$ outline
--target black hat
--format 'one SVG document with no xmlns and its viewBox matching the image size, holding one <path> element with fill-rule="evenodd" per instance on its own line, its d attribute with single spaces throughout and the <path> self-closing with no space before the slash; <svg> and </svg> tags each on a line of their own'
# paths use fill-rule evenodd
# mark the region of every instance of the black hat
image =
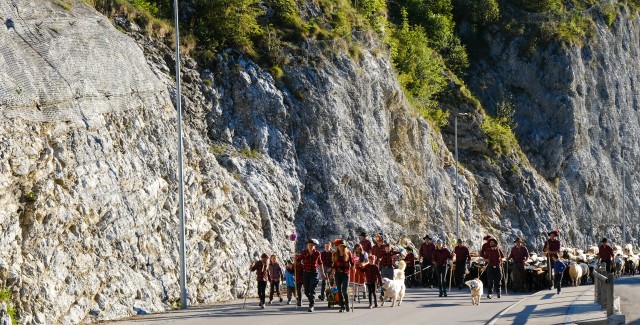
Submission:
<svg viewBox="0 0 640 325">
<path fill-rule="evenodd" d="M 486 240 L 484 241 L 489 240 L 492 238 L 491 235 L 488 235 L 484 237 L 483 240 Z"/>
<path fill-rule="evenodd" d="M 423 240 L 432 240 L 432 238 L 428 235 L 427 235 L 423 237 Z"/>
<path fill-rule="evenodd" d="M 362 232 L 358 235 L 361 236 L 366 237 L 367 236 L 365 232 Z"/>
<path fill-rule="evenodd" d="M 608 243 L 607 238 L 604 238 L 600 241 L 603 243 L 607 243 L 607 241 Z"/>
<path fill-rule="evenodd" d="M 514 240 L 514 243 L 522 242 L 522 239 L 518 237 Z"/>
<path fill-rule="evenodd" d="M 460 238 L 458 238 L 457 241 L 457 243 L 463 243 L 463 240 Z"/>
<path fill-rule="evenodd" d="M 554 230 L 548 233 L 549 236 L 553 235 L 552 234 L 556 236 L 559 236 L 559 234 L 558 230 Z"/>
<path fill-rule="evenodd" d="M 497 240 L 494 238 L 490 238 L 490 242 L 496 242 L 494 243 L 498 244 Z"/>
</svg>

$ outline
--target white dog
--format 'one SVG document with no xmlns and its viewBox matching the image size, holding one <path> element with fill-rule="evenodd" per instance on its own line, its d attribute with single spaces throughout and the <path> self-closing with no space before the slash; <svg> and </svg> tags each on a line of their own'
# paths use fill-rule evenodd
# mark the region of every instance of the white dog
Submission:
<svg viewBox="0 0 640 325">
<path fill-rule="evenodd" d="M 398 264 L 398 268 L 396 269 L 394 269 L 394 276 L 393 280 L 404 280 L 405 278 L 406 261 L 400 261 Z"/>
<path fill-rule="evenodd" d="M 387 278 L 383 278 L 382 280 L 384 291 L 384 296 L 382 300 L 381 306 L 383 306 L 385 301 L 390 297 L 392 303 L 391 307 L 394 307 L 396 300 L 399 300 L 398 306 L 401 306 L 403 298 L 405 294 L 405 287 L 404 280 L 391 280 Z"/>
<path fill-rule="evenodd" d="M 483 284 L 477 277 L 476 279 L 470 280 L 465 282 L 466 285 L 470 287 L 471 291 L 472 306 L 473 305 L 479 305 L 481 296 L 482 296 L 483 292 Z"/>
</svg>

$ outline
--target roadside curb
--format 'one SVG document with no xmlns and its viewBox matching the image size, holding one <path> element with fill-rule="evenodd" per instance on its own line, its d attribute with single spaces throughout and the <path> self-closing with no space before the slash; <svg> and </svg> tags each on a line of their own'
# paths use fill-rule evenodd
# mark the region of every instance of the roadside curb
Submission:
<svg viewBox="0 0 640 325">
<path fill-rule="evenodd" d="M 492 317 L 487 323 L 484 324 L 488 325 L 493 325 L 506 313 L 514 307 L 521 303 L 522 302 L 532 297 L 542 291 L 542 290 L 526 296 L 522 299 L 516 302 L 504 309 L 500 312 Z"/>
</svg>

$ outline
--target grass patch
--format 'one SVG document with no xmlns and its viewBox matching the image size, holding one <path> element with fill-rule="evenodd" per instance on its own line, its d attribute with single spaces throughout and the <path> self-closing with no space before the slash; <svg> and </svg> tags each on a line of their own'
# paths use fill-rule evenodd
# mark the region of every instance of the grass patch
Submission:
<svg viewBox="0 0 640 325">
<path fill-rule="evenodd" d="M 219 143 L 215 143 L 217 144 L 212 144 L 209 148 L 209 152 L 214 155 L 217 156 L 224 154 L 227 150 L 228 146 L 225 144 Z"/>
<path fill-rule="evenodd" d="M 238 153 L 240 156 L 241 157 L 247 159 L 256 159 L 260 157 L 260 153 L 256 150 L 255 150 L 248 148 L 243 148 L 239 150 Z"/>
<path fill-rule="evenodd" d="M 67 11 L 71 11 L 73 5 L 71 2 L 58 0 L 53 2 L 55 3 L 55 4 L 63 9 Z"/>
<path fill-rule="evenodd" d="M 513 132 L 510 127 L 499 119 L 486 115 L 484 115 L 481 127 L 482 131 L 487 135 L 487 143 L 491 150 L 499 156 L 520 156 L 521 153 L 518 142 Z"/>
<path fill-rule="evenodd" d="M 3 288 L 5 289 L 0 289 L 0 302 L 5 303 L 7 307 L 7 313 L 11 319 L 12 320 L 12 324 L 18 324 L 17 321 L 16 310 L 11 300 L 12 292 L 7 288 Z"/>
</svg>

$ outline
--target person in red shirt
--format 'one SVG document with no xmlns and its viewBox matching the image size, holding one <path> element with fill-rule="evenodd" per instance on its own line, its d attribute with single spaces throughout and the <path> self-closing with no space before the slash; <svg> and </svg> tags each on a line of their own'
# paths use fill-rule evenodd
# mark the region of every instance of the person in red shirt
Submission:
<svg viewBox="0 0 640 325">
<path fill-rule="evenodd" d="M 600 261 L 599 265 L 600 264 L 604 262 L 606 265 L 606 272 L 611 274 L 612 262 L 615 256 L 612 248 L 608 243 L 608 242 L 607 238 L 603 238 L 599 246 L 599 254 L 598 254 Z"/>
<path fill-rule="evenodd" d="M 497 293 L 497 297 L 500 298 L 501 296 L 501 284 L 502 274 L 501 265 L 504 260 L 504 254 L 501 249 L 497 245 L 497 240 L 491 237 L 490 242 L 490 247 L 484 251 L 483 257 L 487 262 L 487 267 L 488 291 L 489 289 L 487 298 L 491 300 L 494 287 Z"/>
<path fill-rule="evenodd" d="M 369 254 L 372 248 L 372 242 L 366 238 L 366 234 L 365 232 L 361 232 L 359 236 L 359 243 L 365 253 Z"/>
<path fill-rule="evenodd" d="M 513 276 L 513 283 L 514 291 L 525 292 L 525 264 L 529 257 L 528 249 L 524 246 L 521 238 L 516 238 L 514 242 L 515 246 L 511 250 L 510 254 L 506 260 L 514 260 L 512 272 Z"/>
<path fill-rule="evenodd" d="M 448 268 L 447 266 L 449 262 L 453 257 L 451 253 L 447 248 L 443 246 L 443 240 L 437 240 L 435 249 L 432 255 L 433 261 L 435 268 L 438 281 L 439 297 L 447 297 L 447 285 L 446 276 Z"/>
<path fill-rule="evenodd" d="M 333 252 L 331 246 L 332 248 L 332 242 L 328 242 L 324 244 L 324 250 L 321 254 L 322 265 L 318 273 L 318 280 L 321 281 L 321 291 L 318 297 L 319 300 L 324 301 L 325 299 L 325 292 L 327 280 L 324 274 L 331 274 L 332 256 Z"/>
<path fill-rule="evenodd" d="M 381 277 L 386 278 L 393 280 L 394 276 L 394 270 L 393 268 L 395 256 L 400 254 L 400 252 L 391 250 L 391 246 L 388 244 L 384 244 L 384 252 L 378 257 L 380 261 L 379 262 Z M 384 287 L 381 290 L 381 297 L 384 296 Z"/>
<path fill-rule="evenodd" d="M 488 235 L 484 237 L 483 240 L 485 240 L 485 243 L 482 244 L 481 249 L 479 253 L 479 255 L 480 257 L 484 256 L 484 251 L 490 247 L 490 242 L 492 238 L 491 235 Z"/>
<path fill-rule="evenodd" d="M 339 312 L 350 311 L 349 301 L 347 292 L 347 288 L 349 283 L 349 271 L 355 266 L 353 255 L 346 247 L 345 241 L 340 239 L 335 242 L 337 248 L 332 257 L 332 268 L 333 270 L 332 275 L 334 276 L 338 290 L 339 304 L 341 307 Z"/>
<path fill-rule="evenodd" d="M 462 239 L 457 239 L 457 246 L 454 248 L 455 262 L 456 267 L 455 272 L 456 285 L 458 286 L 458 290 L 462 290 L 464 283 L 464 277 L 466 272 L 467 266 L 470 260 L 470 255 L 469 250 L 464 244 Z"/>
<path fill-rule="evenodd" d="M 372 255 L 376 256 L 376 262 L 379 263 L 379 260 L 382 255 L 384 251 L 384 241 L 382 235 L 376 235 L 375 239 L 376 241 L 376 245 L 372 247 L 370 251 L 370 255 Z"/>
<path fill-rule="evenodd" d="M 250 266 L 250 272 L 256 271 L 257 276 L 258 288 L 258 294 L 260 302 L 259 303 L 260 308 L 264 309 L 265 307 L 266 290 L 268 278 L 268 256 L 265 252 L 261 256 L 261 260 L 254 263 Z"/>
<path fill-rule="evenodd" d="M 432 258 L 433 251 L 435 250 L 435 245 L 431 242 L 432 238 L 428 235 L 422 238 L 424 241 L 421 245 L 419 251 L 419 256 L 421 259 L 422 285 L 426 288 L 428 284 L 431 289 L 433 286 L 433 279 Z"/>
<path fill-rule="evenodd" d="M 548 233 L 550 238 L 545 242 L 543 250 L 547 259 L 547 264 L 548 270 L 553 270 L 553 263 L 552 259 L 554 256 L 557 260 L 559 258 L 559 254 L 561 250 L 561 242 L 556 238 L 560 235 L 557 229 Z M 553 282 L 552 272 L 548 272 L 549 276 L 549 290 L 551 290 Z"/>
<path fill-rule="evenodd" d="M 415 270 L 416 258 L 413 252 L 413 248 L 411 247 L 407 247 L 404 249 L 408 252 L 404 258 L 405 264 L 406 262 L 405 275 L 405 280 L 406 286 L 410 288 L 412 284 L 416 285 L 415 277 L 414 272 L 415 274 Z"/>
<path fill-rule="evenodd" d="M 376 288 L 376 284 L 382 287 L 382 280 L 378 266 L 376 264 L 376 255 L 368 255 L 368 264 L 364 266 L 364 270 L 366 277 L 366 285 L 368 293 L 369 305 L 368 309 L 372 309 L 372 297 L 376 308 L 378 307 L 377 303 Z"/>
<path fill-rule="evenodd" d="M 305 250 L 299 255 L 302 261 L 303 275 L 303 284 L 306 295 L 309 301 L 309 312 L 313 312 L 315 303 L 315 292 L 318 281 L 318 266 L 322 266 L 322 262 L 320 252 L 316 250 L 316 246 L 320 243 L 315 239 L 311 239 L 307 241 L 307 250 Z"/>
</svg>

